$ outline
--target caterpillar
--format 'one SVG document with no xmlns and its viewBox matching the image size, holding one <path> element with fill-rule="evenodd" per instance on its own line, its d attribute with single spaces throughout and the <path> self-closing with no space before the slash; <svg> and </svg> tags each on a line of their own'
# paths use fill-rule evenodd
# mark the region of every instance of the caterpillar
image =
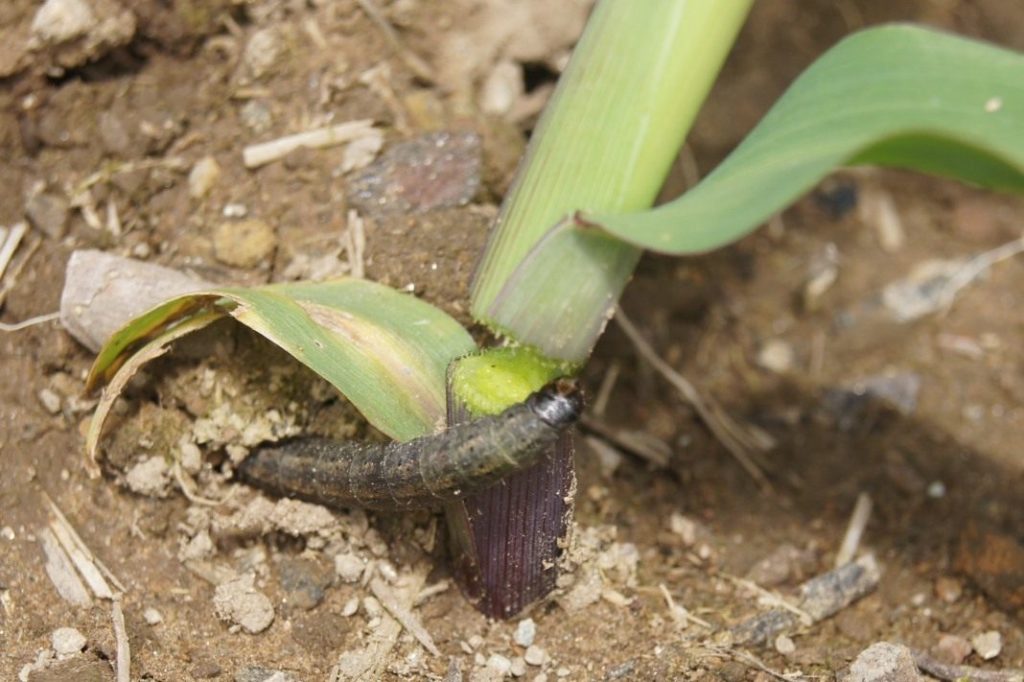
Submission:
<svg viewBox="0 0 1024 682">
<path fill-rule="evenodd" d="M 569 427 L 578 420 L 583 408 L 582 392 L 576 380 L 563 378 L 550 383 L 500 414 L 453 426 L 438 434 L 396 443 L 371 443 L 331 440 L 317 437 L 299 438 L 257 448 L 239 465 L 240 478 L 270 492 L 335 507 L 361 507 L 380 510 L 397 510 L 430 507 L 484 488 L 510 474 L 530 466 Z"/>
</svg>

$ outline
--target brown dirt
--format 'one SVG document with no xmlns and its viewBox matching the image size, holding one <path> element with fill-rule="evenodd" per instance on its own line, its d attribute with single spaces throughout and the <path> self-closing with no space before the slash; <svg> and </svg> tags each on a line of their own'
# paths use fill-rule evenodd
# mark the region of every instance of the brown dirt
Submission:
<svg viewBox="0 0 1024 682">
<path fill-rule="evenodd" d="M 796 637 L 795 652 L 755 651 L 768 667 L 829 679 L 872 641 L 890 640 L 929 650 L 944 632 L 969 638 L 988 629 L 1002 633 L 1003 651 L 988 667 L 1024 667 L 1022 566 L 1012 563 L 1024 521 L 1020 498 L 1024 466 L 1019 447 L 1024 411 L 1024 321 L 1016 293 L 1024 287 L 1022 261 L 1005 261 L 963 292 L 949 313 L 902 325 L 885 318 L 876 300 L 880 289 L 926 259 L 966 257 L 1018 236 L 1024 202 L 900 172 L 843 171 L 784 214 L 776 225 L 714 255 L 688 259 L 646 258 L 623 305 L 665 358 L 730 409 L 769 431 L 780 444 L 764 458 L 779 493 L 764 496 L 667 385 L 642 362 L 613 325 L 584 374 L 592 391 L 613 363 L 623 369 L 605 419 L 614 426 L 648 432 L 673 446 L 670 471 L 627 458 L 611 476 L 602 474 L 587 446 L 580 447 L 578 522 L 605 535 L 597 545 L 607 555 L 637 550 L 637 574 L 609 569 L 606 598 L 573 613 L 553 603 L 533 608 L 538 643 L 552 660 L 526 673 L 556 679 L 768 679 L 746 665 L 684 645 L 657 588 L 664 583 L 679 604 L 716 625 L 730 625 L 757 611 L 756 599 L 729 581 L 784 544 L 811 550 L 802 577 L 829 569 L 857 493 L 870 492 L 875 509 L 864 543 L 878 554 L 885 571 L 878 592 Z M 7 58 L 36 10 L 32 0 L 12 0 L 0 13 L 6 43 L 0 65 L 13 65 L 0 90 L 0 226 L 20 221 L 35 183 L 60 197 L 108 161 L 217 158 L 223 174 L 206 200 L 190 200 L 185 173 L 167 165 L 115 175 L 91 191 L 100 214 L 113 201 L 125 230 L 118 236 L 89 226 L 77 209 L 56 235 L 33 231 L 18 253 L 27 262 L 3 303 L 2 320 L 9 323 L 57 309 L 66 257 L 75 248 L 101 248 L 196 272 L 214 282 L 251 283 L 275 280 L 297 253 L 317 254 L 324 234 L 341 235 L 347 211 L 341 148 L 298 153 L 253 172 L 243 168 L 242 146 L 330 121 L 371 117 L 384 125 L 389 143 L 428 129 L 474 130 L 484 138 L 484 185 L 470 206 L 411 216 L 380 216 L 367 227 L 367 276 L 417 293 L 466 321 L 466 287 L 489 220 L 523 144 L 522 127 L 479 114 L 464 93 L 417 80 L 354 2 L 138 3 L 136 37 L 58 75 L 52 68 L 59 55 Z M 0 539 L 0 678 L 13 679 L 48 646 L 54 628 L 77 627 L 90 641 L 85 654 L 31 679 L 108 679 L 114 644 L 107 604 L 78 609 L 61 600 L 46 575 L 37 535 L 47 522 L 42 492 L 51 495 L 90 547 L 128 587 L 124 603 L 136 680 L 229 679 L 251 665 L 286 671 L 303 680 L 324 679 L 342 652 L 361 649 L 374 631 L 372 607 L 343 617 L 346 602 L 370 594 L 361 586 L 329 580 L 321 603 L 304 611 L 285 582 L 299 554 L 314 564 L 303 575 L 314 576 L 339 548 L 387 560 L 404 572 L 431 547 L 431 516 L 342 516 L 323 544 L 309 532 L 215 533 L 212 561 L 236 567 L 257 566 L 258 586 L 275 605 L 276 621 L 259 635 L 234 632 L 214 614 L 214 587 L 179 560 L 179 546 L 212 522 L 176 492 L 164 500 L 137 496 L 111 479 L 90 480 L 83 467 L 80 425 L 89 407 L 74 401 L 92 357 L 54 324 L 0 335 L 0 525 L 14 534 Z M 845 33 L 864 24 L 897 19 L 920 21 L 1024 48 L 1024 9 L 1004 0 L 802 3 L 800 15 L 784 0 L 761 0 L 690 141 L 699 170 L 712 168 L 805 65 Z M 247 334 L 229 331 L 189 345 L 133 389 L 112 448 L 164 448 L 216 406 L 198 396 L 206 379 L 256 416 L 269 410 L 259 377 L 244 375 L 245 358 L 270 356 L 264 376 L 285 377 L 269 395 L 291 405 L 285 412 L 311 430 L 343 432 L 352 415 L 315 381 Z M 404 635 L 387 662 L 386 678 L 442 678 L 453 657 L 467 674 L 493 653 L 514 659 L 524 649 L 510 640 L 517 623 L 488 623 L 451 588 L 415 609 L 443 654 L 432 658 Z M 440 71 L 445 37 L 479 18 L 475 0 L 382 3 L 409 48 Z M 213 236 L 225 205 L 234 201 L 275 229 L 277 254 L 252 269 L 228 267 L 214 258 Z M 892 369 L 920 377 L 918 402 L 909 415 L 873 402 L 837 416 L 828 390 Z M 892 253 L 882 249 L 871 219 L 858 210 L 836 215 L 836 187 L 856 187 L 861 207 L 888 193 L 907 231 L 906 243 Z M 278 32 L 280 51 L 267 73 L 256 78 L 238 63 L 247 38 L 264 29 Z M 811 266 L 828 252 L 838 253 L 838 280 L 810 309 L 799 300 Z M 757 352 L 770 340 L 783 340 L 795 351 L 791 369 L 775 374 L 756 365 Z M 699 522 L 698 539 L 690 546 L 668 526 L 674 512 Z M 386 62 L 390 93 L 360 82 L 359 74 Z M 441 547 L 431 553 L 429 585 L 448 576 Z M 47 387 L 63 398 L 60 412 L 48 413 L 38 396 Z M 160 610 L 164 622 L 150 626 L 142 616 L 148 607 Z M 265 131 L 251 128 L 256 115 L 270 117 Z M 549 57 L 555 61 L 565 46 L 552 38 Z M 802 579 L 795 574 L 778 586 L 783 593 Z"/>
</svg>

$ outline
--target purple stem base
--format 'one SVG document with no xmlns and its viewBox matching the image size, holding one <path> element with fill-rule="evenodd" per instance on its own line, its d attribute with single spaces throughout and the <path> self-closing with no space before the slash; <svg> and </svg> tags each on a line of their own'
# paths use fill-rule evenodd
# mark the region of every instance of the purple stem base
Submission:
<svg viewBox="0 0 1024 682">
<path fill-rule="evenodd" d="M 479 610 L 489 617 L 503 619 L 511 618 L 532 603 L 546 596 L 555 587 L 562 550 L 568 533 L 573 507 L 572 493 L 575 486 L 573 459 L 573 434 L 567 431 L 536 465 L 462 501 L 447 505 L 445 511 L 451 542 L 455 577 L 463 591 Z"/>
</svg>

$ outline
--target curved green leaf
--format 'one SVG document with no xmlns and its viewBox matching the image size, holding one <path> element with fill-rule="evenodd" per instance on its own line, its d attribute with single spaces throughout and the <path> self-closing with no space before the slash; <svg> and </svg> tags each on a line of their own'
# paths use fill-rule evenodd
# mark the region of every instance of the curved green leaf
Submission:
<svg viewBox="0 0 1024 682">
<path fill-rule="evenodd" d="M 470 335 L 446 313 L 414 297 L 366 280 L 341 279 L 328 282 L 279 284 L 248 288 L 217 288 L 176 297 L 138 317 L 114 334 L 97 356 L 86 386 L 108 385 L 94 418 L 86 447 L 93 456 L 109 408 L 129 378 L 147 360 L 160 355 L 171 341 L 228 314 L 269 339 L 335 386 L 377 428 L 394 439 L 405 440 L 429 433 L 444 424 L 446 408 L 446 373 L 450 361 L 477 349 Z"/>
<path fill-rule="evenodd" d="M 866 30 L 844 40 L 805 71 L 741 145 L 716 170 L 683 197 L 648 212 L 614 215 L 584 215 L 582 219 L 631 244 L 670 254 L 697 253 L 717 248 L 745 235 L 810 188 L 837 167 L 849 164 L 876 164 L 919 170 L 1001 190 L 1024 191 L 1024 55 L 975 41 L 909 25 L 894 25 Z"/>
</svg>

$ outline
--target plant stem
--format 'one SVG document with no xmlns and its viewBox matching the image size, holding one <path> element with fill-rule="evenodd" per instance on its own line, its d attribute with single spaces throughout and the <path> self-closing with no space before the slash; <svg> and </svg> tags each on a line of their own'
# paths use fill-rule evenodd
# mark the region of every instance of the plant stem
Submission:
<svg viewBox="0 0 1024 682">
<path fill-rule="evenodd" d="M 594 234 L 580 235 L 536 281 L 516 281 L 515 271 L 542 237 L 560 218 L 577 209 L 609 211 L 632 210 L 650 206 L 750 7 L 753 0 L 677 0 L 643 3 L 632 0 L 600 0 L 533 138 L 513 189 L 506 199 L 474 281 L 471 303 L 473 315 L 496 331 L 540 351 L 534 362 L 541 372 L 549 358 L 578 366 L 587 358 L 640 254 L 637 248 Z M 558 560 L 570 529 L 574 483 L 571 434 L 567 434 L 541 463 L 478 495 L 446 509 L 458 577 L 464 590 L 488 616 L 507 618 L 553 589 L 558 572 Z M 449 386 L 449 421 L 460 419 L 470 393 L 458 384 Z M 483 365 L 505 351 L 497 348 L 471 360 Z M 506 408 L 499 398 L 492 408 Z"/>
<path fill-rule="evenodd" d="M 516 281 L 514 272 L 548 230 L 571 211 L 618 212 L 650 207 L 751 5 L 753 0 L 679 0 L 638 3 L 633 0 L 600 0 L 534 136 L 515 185 L 505 201 L 472 287 L 471 313 L 494 330 L 535 347 L 550 357 L 580 363 L 586 358 L 640 255 L 640 249 L 597 234 L 580 235 L 554 262 L 558 266 L 533 281 Z"/>
</svg>

